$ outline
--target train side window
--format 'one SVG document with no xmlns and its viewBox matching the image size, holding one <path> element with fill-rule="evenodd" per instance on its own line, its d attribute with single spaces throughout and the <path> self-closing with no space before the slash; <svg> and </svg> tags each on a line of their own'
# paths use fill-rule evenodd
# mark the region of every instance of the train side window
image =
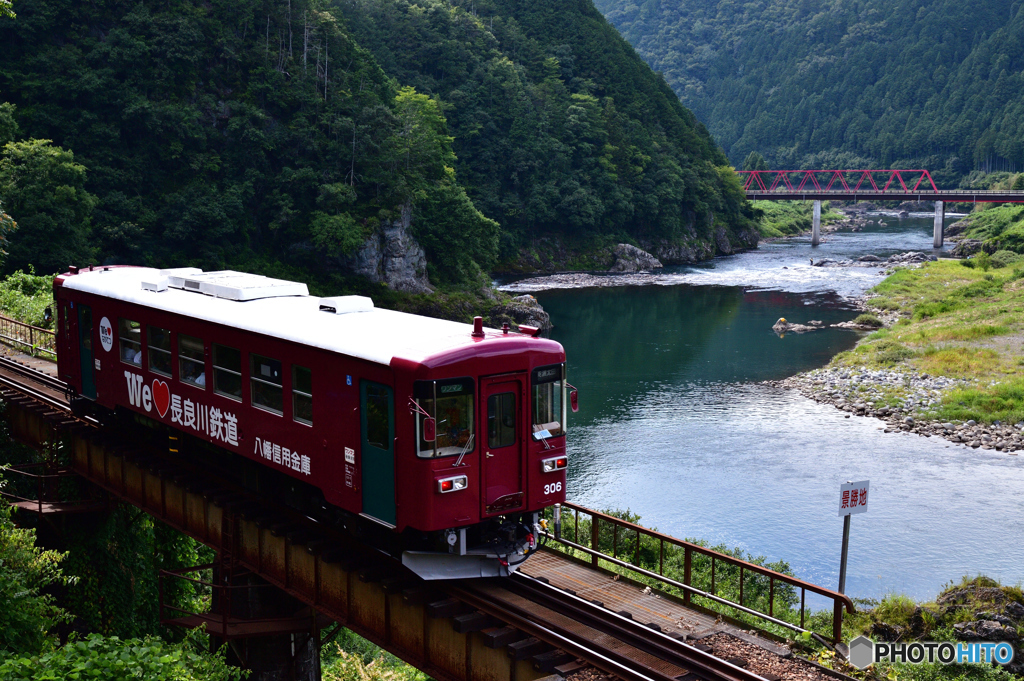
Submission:
<svg viewBox="0 0 1024 681">
<path fill-rule="evenodd" d="M 130 364 L 137 366 L 141 366 L 142 355 L 141 334 L 141 326 L 139 322 L 121 318 L 119 320 L 119 339 L 120 355 L 121 361 Z"/>
<path fill-rule="evenodd" d="M 226 346 L 213 344 L 213 375 L 214 391 L 218 394 L 238 401 L 242 400 L 241 354 L 239 350 Z"/>
<path fill-rule="evenodd" d="M 251 360 L 250 372 L 251 396 L 253 405 L 277 414 L 283 414 L 283 394 L 281 366 L 281 361 L 253 354 L 249 356 Z"/>
<path fill-rule="evenodd" d="M 488 401 L 488 446 L 493 449 L 513 445 L 516 441 L 516 395 L 512 391 L 489 396 Z"/>
<path fill-rule="evenodd" d="M 311 370 L 302 366 L 292 365 L 292 397 L 293 419 L 298 422 L 312 425 L 313 415 L 313 403 Z"/>
<path fill-rule="evenodd" d="M 148 366 L 151 371 L 171 377 L 172 373 L 171 335 L 169 331 L 157 327 L 147 326 Z"/>
<path fill-rule="evenodd" d="M 205 372 L 205 360 L 204 345 L 201 339 L 179 333 L 178 338 L 179 380 L 202 388 L 206 386 Z"/>
</svg>

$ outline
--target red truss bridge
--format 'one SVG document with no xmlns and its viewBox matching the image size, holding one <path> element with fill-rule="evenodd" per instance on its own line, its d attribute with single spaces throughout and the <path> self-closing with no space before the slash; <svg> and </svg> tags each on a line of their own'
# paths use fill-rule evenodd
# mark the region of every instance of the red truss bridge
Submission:
<svg viewBox="0 0 1024 681">
<path fill-rule="evenodd" d="M 855 170 L 841 169 L 837 170 L 770 170 L 736 171 L 743 180 L 747 198 L 753 200 L 877 200 L 1024 203 L 1024 190 L 940 190 L 927 170 Z"/>
<path fill-rule="evenodd" d="M 923 169 L 903 170 L 838 170 L 768 170 L 736 171 L 743 178 L 746 197 L 751 200 L 814 200 L 811 243 L 813 247 L 820 243 L 820 205 L 822 200 L 881 201 L 933 201 L 935 212 L 933 248 L 942 248 L 945 213 L 944 202 L 961 202 L 1024 203 L 1024 190 L 939 190 L 929 172 Z"/>
</svg>

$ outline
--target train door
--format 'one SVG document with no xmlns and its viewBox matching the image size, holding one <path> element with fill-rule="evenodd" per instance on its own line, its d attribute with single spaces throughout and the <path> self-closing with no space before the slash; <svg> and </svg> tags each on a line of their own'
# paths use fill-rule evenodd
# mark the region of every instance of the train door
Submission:
<svg viewBox="0 0 1024 681">
<path fill-rule="evenodd" d="M 93 323 L 91 307 L 80 303 L 77 307 L 78 317 L 78 330 L 79 352 L 81 371 L 81 393 L 85 398 L 96 399 L 96 388 L 94 378 L 93 333 Z"/>
<path fill-rule="evenodd" d="M 57 344 L 58 365 L 61 371 L 60 378 L 66 382 L 72 384 L 78 383 L 74 379 L 75 371 L 74 366 L 78 363 L 77 342 L 77 325 L 76 312 L 71 302 L 67 300 L 60 300 L 57 304 L 58 314 L 57 325 L 58 331 L 56 340 Z"/>
<path fill-rule="evenodd" d="M 361 452 L 363 513 L 391 525 L 396 525 L 394 443 L 394 405 L 392 388 L 384 385 L 366 381 L 361 381 Z"/>
<path fill-rule="evenodd" d="M 524 377 L 508 377 L 485 378 L 481 380 L 481 400 L 487 430 L 481 474 L 483 515 L 494 515 L 518 509 L 524 504 L 522 481 L 522 465 L 526 444 L 523 440 L 520 422 L 523 416 Z"/>
</svg>

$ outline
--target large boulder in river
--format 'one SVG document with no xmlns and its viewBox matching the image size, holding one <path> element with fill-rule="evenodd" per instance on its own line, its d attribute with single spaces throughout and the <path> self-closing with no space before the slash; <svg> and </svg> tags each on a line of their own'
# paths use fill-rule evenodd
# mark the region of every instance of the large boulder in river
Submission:
<svg viewBox="0 0 1024 681">
<path fill-rule="evenodd" d="M 628 244 L 619 244 L 613 250 L 615 261 L 609 271 L 614 272 L 635 272 L 663 267 L 658 259 L 649 253 L 635 246 Z"/>
</svg>

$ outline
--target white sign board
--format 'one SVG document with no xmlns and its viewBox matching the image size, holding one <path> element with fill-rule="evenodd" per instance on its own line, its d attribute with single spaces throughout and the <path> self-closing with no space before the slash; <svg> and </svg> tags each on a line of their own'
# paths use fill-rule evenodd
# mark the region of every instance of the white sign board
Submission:
<svg viewBox="0 0 1024 681">
<path fill-rule="evenodd" d="M 841 485 L 840 492 L 839 510 L 838 515 L 843 516 L 866 512 L 868 500 L 869 481 L 852 482 Z"/>
</svg>

